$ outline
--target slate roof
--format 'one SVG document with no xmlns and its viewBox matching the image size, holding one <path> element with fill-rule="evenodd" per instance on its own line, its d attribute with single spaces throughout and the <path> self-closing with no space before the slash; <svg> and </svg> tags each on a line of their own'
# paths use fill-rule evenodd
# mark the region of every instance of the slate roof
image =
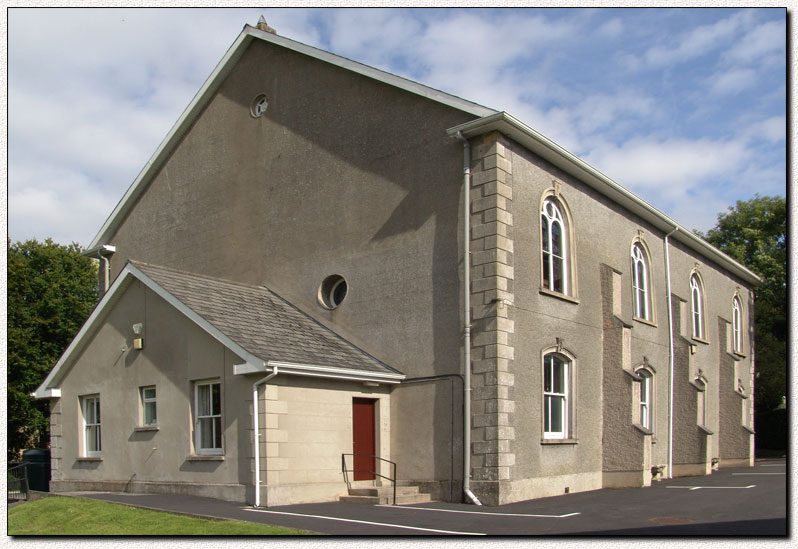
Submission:
<svg viewBox="0 0 798 549">
<path fill-rule="evenodd" d="M 315 320 L 266 287 L 252 286 L 139 262 L 129 262 L 186 306 L 247 351 L 265 362 L 276 361 L 398 375 L 402 373 L 376 359 Z"/>
</svg>

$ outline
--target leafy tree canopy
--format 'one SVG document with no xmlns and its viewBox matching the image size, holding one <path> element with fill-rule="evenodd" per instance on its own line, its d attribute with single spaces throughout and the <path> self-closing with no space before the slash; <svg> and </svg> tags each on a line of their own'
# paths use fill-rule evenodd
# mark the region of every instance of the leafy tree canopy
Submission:
<svg viewBox="0 0 798 549">
<path fill-rule="evenodd" d="M 703 236 L 706 240 L 751 269 L 763 279 L 762 286 L 755 288 L 755 345 L 757 370 L 759 374 L 756 386 L 756 403 L 759 410 L 770 411 L 779 404 L 786 391 L 787 294 L 786 266 L 787 252 L 787 218 L 785 197 L 756 196 L 752 199 L 738 202 L 726 212 L 719 215 L 716 226 Z"/>
<path fill-rule="evenodd" d="M 23 449 L 35 446 L 47 447 L 49 439 L 49 410 L 47 402 L 34 400 L 30 394 L 39 386 L 73 338 L 96 304 L 98 295 L 96 262 L 81 255 L 81 248 L 75 243 L 68 246 L 59 245 L 48 239 L 43 243 L 33 240 L 9 244 L 7 256 L 8 266 L 8 374 L 8 460 L 17 459 Z"/>
</svg>

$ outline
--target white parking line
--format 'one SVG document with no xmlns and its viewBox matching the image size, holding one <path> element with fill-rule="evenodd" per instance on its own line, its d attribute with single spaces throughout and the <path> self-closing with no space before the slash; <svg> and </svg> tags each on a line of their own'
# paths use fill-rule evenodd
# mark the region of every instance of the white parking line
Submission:
<svg viewBox="0 0 798 549">
<path fill-rule="evenodd" d="M 753 472 L 749 473 L 732 473 L 733 476 L 741 476 L 760 475 L 786 475 L 786 472 L 762 473 Z"/>
<path fill-rule="evenodd" d="M 708 489 L 746 489 L 753 488 L 757 485 L 750 485 L 748 486 L 666 486 L 666 488 L 687 489 L 691 490 Z"/>
<path fill-rule="evenodd" d="M 293 513 L 288 512 L 272 511 L 259 509 L 246 508 L 243 510 L 263 513 L 302 517 L 323 519 L 336 521 L 349 522 L 363 524 L 396 528 L 422 531 L 446 534 L 465 535 L 473 535 L 471 536 L 487 535 L 483 533 L 461 532 L 408 526 L 359 520 L 334 517 Z"/>
<path fill-rule="evenodd" d="M 474 514 L 488 516 L 500 516 L 523 517 L 552 518 L 565 518 L 578 515 L 581 513 L 577 512 L 561 515 L 529 514 L 501 513 L 456 510 L 408 506 L 397 506 L 402 509 L 413 509 L 429 511 L 446 512 L 451 513 Z M 379 507 L 394 507 L 389 505 L 376 505 Z"/>
<path fill-rule="evenodd" d="M 779 464 L 764 464 L 758 465 L 761 467 L 784 467 L 787 465 L 783 463 Z"/>
</svg>

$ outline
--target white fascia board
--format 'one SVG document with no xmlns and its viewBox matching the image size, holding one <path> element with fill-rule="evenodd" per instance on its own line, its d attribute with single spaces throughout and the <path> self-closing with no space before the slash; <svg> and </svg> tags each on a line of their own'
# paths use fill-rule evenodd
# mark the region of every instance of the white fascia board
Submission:
<svg viewBox="0 0 798 549">
<path fill-rule="evenodd" d="M 118 203 L 88 247 L 86 253 L 95 252 L 106 243 L 146 188 L 151 180 L 188 130 L 193 124 L 253 39 L 261 39 L 323 61 L 471 114 L 482 117 L 496 113 L 497 111 L 412 81 L 316 48 L 246 25 L 242 31 L 212 72 Z"/>
<path fill-rule="evenodd" d="M 40 392 L 38 388 L 36 392 L 30 394 L 30 396 L 38 399 L 53 398 L 61 398 L 61 392 L 60 388 L 51 388 Z"/>
<path fill-rule="evenodd" d="M 545 160 L 573 175 L 599 192 L 666 233 L 678 228 L 672 237 L 695 251 L 717 263 L 750 284 L 759 285 L 762 281 L 757 275 L 735 260 L 722 252 L 644 200 L 637 196 L 568 151 L 506 112 L 501 112 L 448 129 L 446 133 L 454 138 L 459 133 L 466 137 L 472 137 L 493 131 L 497 131 L 516 141 Z"/>
<path fill-rule="evenodd" d="M 60 397 L 60 390 L 57 386 L 71 365 L 73 360 L 83 349 L 89 340 L 89 336 L 94 333 L 96 329 L 133 279 L 125 269 L 117 278 L 94 309 L 48 375 L 33 394 L 37 398 L 56 398 L 53 391 L 57 391 Z"/>
<path fill-rule="evenodd" d="M 273 369 L 276 367 L 280 374 L 297 375 L 335 379 L 362 381 L 370 381 L 393 384 L 399 383 L 407 377 L 403 374 L 372 372 L 336 367 L 294 363 L 270 360 L 266 362 L 266 366 Z"/>
<path fill-rule="evenodd" d="M 178 299 L 139 269 L 134 265 L 128 264 L 125 269 L 130 271 L 133 275 L 163 299 L 235 354 L 246 361 L 246 363 L 260 367 L 262 364 L 265 368 L 265 362 L 245 349 Z"/>
<path fill-rule="evenodd" d="M 263 373 L 267 371 L 265 364 L 261 363 L 261 365 L 249 363 L 235 364 L 233 370 L 234 375 L 245 375 L 255 373 Z"/>
</svg>

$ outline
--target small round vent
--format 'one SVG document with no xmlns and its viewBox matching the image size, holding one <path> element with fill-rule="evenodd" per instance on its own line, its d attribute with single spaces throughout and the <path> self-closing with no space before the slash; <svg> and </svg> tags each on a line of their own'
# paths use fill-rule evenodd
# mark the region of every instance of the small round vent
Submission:
<svg viewBox="0 0 798 549">
<path fill-rule="evenodd" d="M 268 104 L 268 100 L 265 95 L 261 94 L 256 97 L 253 101 L 251 107 L 251 115 L 256 118 L 263 116 L 267 110 Z"/>
<path fill-rule="evenodd" d="M 321 284 L 318 291 L 318 299 L 321 305 L 329 309 L 334 309 L 338 307 L 345 298 L 348 291 L 348 286 L 346 281 L 342 275 L 334 274 L 325 278 Z"/>
</svg>

